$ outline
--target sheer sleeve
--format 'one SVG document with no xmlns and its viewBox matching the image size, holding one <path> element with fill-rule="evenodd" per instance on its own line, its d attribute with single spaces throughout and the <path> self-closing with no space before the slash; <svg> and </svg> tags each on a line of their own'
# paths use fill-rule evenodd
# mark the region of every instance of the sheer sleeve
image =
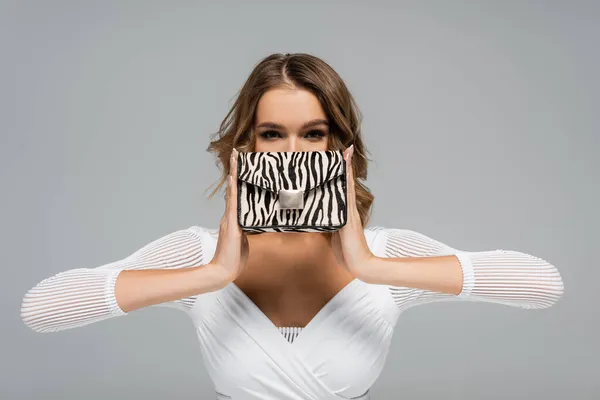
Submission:
<svg viewBox="0 0 600 400">
<path fill-rule="evenodd" d="M 563 295 L 564 287 L 560 273 L 555 266 L 538 257 L 517 251 L 506 250 L 472 251 L 464 251 L 458 250 L 420 233 L 410 230 L 381 228 L 377 234 L 382 236 L 385 257 L 425 257 L 455 255 L 460 263 L 463 274 L 463 286 L 460 294 L 454 295 L 404 287 L 390 287 L 390 291 L 396 305 L 402 309 L 424 303 L 447 300 L 464 300 L 490 302 L 528 309 L 540 309 L 549 307 L 558 301 Z"/>
<path fill-rule="evenodd" d="M 93 268 L 77 268 L 61 272 L 40 282 L 29 290 L 23 298 L 21 308 L 21 318 L 28 327 L 38 332 L 53 332 L 78 327 L 125 314 L 118 305 L 115 296 L 114 288 L 119 273 L 124 270 L 159 269 L 185 268 L 203 264 L 202 228 L 195 226 L 172 232 L 147 244 L 125 258 Z M 185 311 L 191 308 L 195 301 L 195 296 L 160 305 L 174 307 Z"/>
</svg>

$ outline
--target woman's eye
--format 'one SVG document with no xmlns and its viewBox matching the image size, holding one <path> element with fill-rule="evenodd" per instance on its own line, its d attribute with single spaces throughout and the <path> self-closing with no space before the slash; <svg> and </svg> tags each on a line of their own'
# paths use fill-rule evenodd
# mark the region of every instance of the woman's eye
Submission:
<svg viewBox="0 0 600 400">
<path fill-rule="evenodd" d="M 264 131 L 266 132 L 263 132 L 259 135 L 263 138 L 268 139 L 274 138 L 280 136 L 278 132 L 274 131 Z"/>
<path fill-rule="evenodd" d="M 278 138 L 278 137 L 282 137 L 280 133 L 276 131 L 270 130 L 272 131 L 265 131 L 261 133 L 260 132 L 260 137 L 266 140 Z M 322 137 L 326 136 L 326 133 L 320 130 L 309 131 L 305 136 L 305 138 L 312 139 L 312 140 L 317 139 L 317 140 L 322 138 Z"/>
<path fill-rule="evenodd" d="M 306 135 L 306 137 L 320 139 L 320 138 L 325 136 L 326 135 L 325 132 L 319 130 L 315 130 L 310 132 Z"/>
</svg>

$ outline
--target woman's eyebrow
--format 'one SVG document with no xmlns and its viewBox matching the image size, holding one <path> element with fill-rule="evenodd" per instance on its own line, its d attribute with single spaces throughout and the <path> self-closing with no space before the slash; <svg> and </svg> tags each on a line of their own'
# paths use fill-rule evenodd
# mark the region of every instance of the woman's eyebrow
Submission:
<svg viewBox="0 0 600 400">
<path fill-rule="evenodd" d="M 302 129 L 307 129 L 307 128 L 319 125 L 325 125 L 329 126 L 329 124 L 327 120 L 321 119 L 314 119 L 303 124 L 301 128 Z M 263 122 L 257 125 L 257 128 L 263 128 L 278 129 L 282 130 L 286 128 L 282 125 L 277 123 L 266 121 L 268 122 Z"/>
</svg>

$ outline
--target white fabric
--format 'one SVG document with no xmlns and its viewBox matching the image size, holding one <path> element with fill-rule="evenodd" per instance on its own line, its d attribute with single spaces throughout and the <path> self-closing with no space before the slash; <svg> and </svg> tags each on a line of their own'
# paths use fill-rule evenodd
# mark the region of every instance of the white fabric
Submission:
<svg viewBox="0 0 600 400">
<path fill-rule="evenodd" d="M 304 329 L 276 327 L 244 293 L 233 283 L 218 291 L 163 304 L 183 310 L 192 318 L 202 350 L 204 363 L 214 383 L 218 399 L 369 399 L 369 391 L 383 368 L 398 315 L 409 307 L 434 301 L 459 300 L 492 302 L 528 309 L 549 307 L 562 296 L 564 288 L 560 274 L 553 265 L 537 257 L 515 251 L 496 250 L 475 252 L 459 251 L 417 232 L 407 230 L 376 227 L 364 229 L 368 244 L 375 255 L 382 257 L 420 257 L 455 254 L 463 269 L 463 291 L 457 296 L 410 288 L 368 284 L 355 279 L 333 297 Z M 21 312 L 22 320 L 37 332 L 52 332 L 76 327 L 125 314 L 118 306 L 114 294 L 114 285 L 120 271 L 127 269 L 185 268 L 208 263 L 214 254 L 218 231 L 193 226 L 166 235 L 146 245 L 126 258 L 95 268 L 81 268 L 65 271 L 38 283 L 24 296 Z"/>
</svg>

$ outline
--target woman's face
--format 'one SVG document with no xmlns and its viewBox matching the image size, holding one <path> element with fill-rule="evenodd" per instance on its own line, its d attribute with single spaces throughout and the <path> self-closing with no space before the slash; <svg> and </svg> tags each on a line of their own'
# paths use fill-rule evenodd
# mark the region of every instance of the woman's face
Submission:
<svg viewBox="0 0 600 400">
<path fill-rule="evenodd" d="M 261 98 L 257 106 L 254 130 L 256 137 L 255 152 L 286 152 L 309 151 L 322 151 L 328 149 L 328 142 L 329 128 L 326 115 L 317 98 L 310 92 L 303 89 L 277 88 L 267 91 Z"/>
</svg>

